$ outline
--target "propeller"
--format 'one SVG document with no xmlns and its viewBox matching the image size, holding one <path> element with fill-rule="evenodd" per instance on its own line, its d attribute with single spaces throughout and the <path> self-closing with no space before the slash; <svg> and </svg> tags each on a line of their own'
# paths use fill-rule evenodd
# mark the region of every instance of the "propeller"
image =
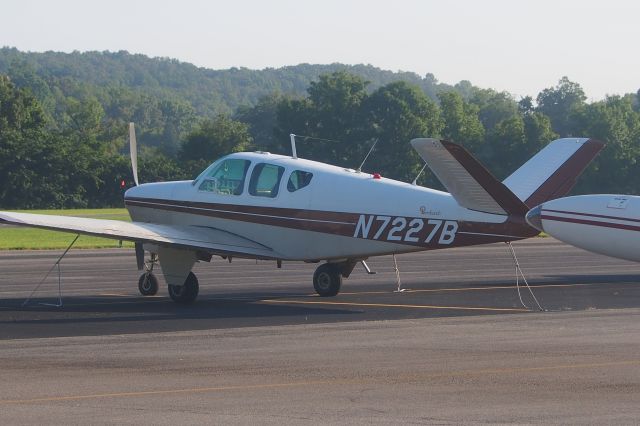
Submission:
<svg viewBox="0 0 640 426">
<path fill-rule="evenodd" d="M 133 174 L 134 181 L 136 186 L 140 185 L 138 181 L 137 152 L 137 145 L 135 131 L 135 127 L 133 122 L 129 122 L 129 132 L 130 152 L 131 162 Z"/>
</svg>

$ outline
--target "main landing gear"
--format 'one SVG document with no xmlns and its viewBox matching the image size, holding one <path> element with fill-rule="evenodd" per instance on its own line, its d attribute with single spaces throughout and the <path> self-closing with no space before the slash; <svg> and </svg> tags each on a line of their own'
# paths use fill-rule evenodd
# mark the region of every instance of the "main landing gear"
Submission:
<svg viewBox="0 0 640 426">
<path fill-rule="evenodd" d="M 187 278 L 182 286 L 168 284 L 168 290 L 169 296 L 174 302 L 182 304 L 189 304 L 194 302 L 198 295 L 199 291 L 199 283 L 197 277 L 193 272 L 189 272 Z M 154 266 L 158 263 L 158 254 L 152 253 L 150 259 L 144 263 L 144 273 L 139 277 L 138 284 L 138 288 L 141 295 L 146 296 L 151 296 L 156 295 L 159 289 L 159 282 L 157 278 L 153 273 Z"/>
<path fill-rule="evenodd" d="M 313 282 L 314 288 L 318 295 L 322 297 L 331 297 L 336 295 L 339 293 L 342 282 L 342 276 L 341 269 L 338 264 L 326 263 L 319 266 L 316 270 L 313 277 Z"/>
<path fill-rule="evenodd" d="M 168 285 L 168 289 L 169 295 L 174 302 L 181 304 L 189 304 L 194 302 L 197 297 L 199 290 L 199 284 L 196 276 L 193 272 L 189 272 L 184 284 L 182 286 L 172 285 Z"/>
<path fill-rule="evenodd" d="M 318 295 L 322 297 L 329 297 L 336 296 L 339 292 L 342 284 L 343 278 L 348 278 L 353 270 L 358 261 L 354 260 L 349 260 L 344 262 L 334 263 L 326 263 L 319 266 L 316 270 L 313 277 L 313 282 L 314 288 Z"/>
</svg>

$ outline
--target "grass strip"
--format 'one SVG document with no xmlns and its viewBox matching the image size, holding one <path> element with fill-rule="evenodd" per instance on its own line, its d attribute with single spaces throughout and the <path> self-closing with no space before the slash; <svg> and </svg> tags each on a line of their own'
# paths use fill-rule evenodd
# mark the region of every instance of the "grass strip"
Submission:
<svg viewBox="0 0 640 426">
<path fill-rule="evenodd" d="M 58 249 L 65 249 L 76 236 L 72 233 L 61 232 L 11 225 L 0 225 L 0 250 Z M 126 208 L 111 208 L 109 209 L 77 209 L 55 210 L 21 210 L 16 212 L 70 216 L 87 218 L 131 221 Z M 113 248 L 120 247 L 119 241 L 111 239 L 81 235 L 73 248 Z M 123 242 L 122 247 L 133 247 L 133 243 Z"/>
</svg>

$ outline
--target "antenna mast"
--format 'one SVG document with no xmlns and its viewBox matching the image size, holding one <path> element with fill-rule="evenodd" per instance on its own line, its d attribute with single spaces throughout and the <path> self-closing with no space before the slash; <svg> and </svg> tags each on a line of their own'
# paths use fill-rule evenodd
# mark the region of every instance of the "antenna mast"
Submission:
<svg viewBox="0 0 640 426">
<path fill-rule="evenodd" d="M 418 179 L 424 171 L 427 165 L 426 161 L 425 163 L 415 178 L 412 182 L 411 184 L 415 186 L 416 184 L 417 186 L 417 181 Z"/>
<path fill-rule="evenodd" d="M 363 161 L 360 165 L 356 170 L 357 173 L 360 173 L 362 169 L 362 168 L 369 156 L 372 152 L 378 142 L 378 141 L 377 137 L 374 141 L 374 142 L 370 149 L 366 155 Z"/>
<path fill-rule="evenodd" d="M 290 136 L 292 152 L 292 158 L 297 159 L 297 153 L 296 149 L 295 140 L 296 135 L 292 133 Z"/>
</svg>

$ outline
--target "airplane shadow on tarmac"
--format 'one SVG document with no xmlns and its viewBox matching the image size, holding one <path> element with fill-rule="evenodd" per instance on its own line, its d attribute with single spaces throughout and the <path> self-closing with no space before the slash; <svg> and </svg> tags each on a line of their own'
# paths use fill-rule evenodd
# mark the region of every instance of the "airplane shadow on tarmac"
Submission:
<svg viewBox="0 0 640 426">
<path fill-rule="evenodd" d="M 33 299 L 26 307 L 21 306 L 25 298 L 0 299 L 0 339 L 65 336 L 122 334 L 213 329 L 352 321 L 434 317 L 501 313 L 502 308 L 522 311 L 515 288 L 515 278 L 485 279 L 468 279 L 461 281 L 408 277 L 402 287 L 413 290 L 394 294 L 391 281 L 355 282 L 346 286 L 336 298 L 321 298 L 304 291 L 235 291 L 227 293 L 216 293 L 213 287 L 204 290 L 193 305 L 177 305 L 161 292 L 159 296 L 145 297 L 136 294 L 70 295 L 64 297 L 64 307 L 46 306 L 41 303 L 56 304 L 55 293 Z M 639 276 L 635 274 L 592 274 L 544 275 L 528 278 L 531 287 L 545 309 L 553 311 L 634 307 L 638 306 Z M 528 306 L 535 306 L 526 291 L 520 288 Z M 486 312 L 473 310 L 475 306 L 486 308 Z"/>
<path fill-rule="evenodd" d="M 23 299 L 6 299 L 0 302 L 0 339 L 15 338 L 157 332 L 288 324 L 304 322 L 327 322 L 325 316 L 343 317 L 359 314 L 358 310 L 338 309 L 330 307 L 301 306 L 276 303 L 265 303 L 264 300 L 278 300 L 277 296 L 260 295 L 247 293 L 240 298 L 203 295 L 193 305 L 179 305 L 162 296 L 149 298 L 138 296 L 68 296 L 64 298 L 62 308 L 41 303 L 56 304 L 58 299 L 44 298 L 33 299 L 28 306 L 22 307 Z M 286 297 L 302 297 L 293 294 Z"/>
</svg>

